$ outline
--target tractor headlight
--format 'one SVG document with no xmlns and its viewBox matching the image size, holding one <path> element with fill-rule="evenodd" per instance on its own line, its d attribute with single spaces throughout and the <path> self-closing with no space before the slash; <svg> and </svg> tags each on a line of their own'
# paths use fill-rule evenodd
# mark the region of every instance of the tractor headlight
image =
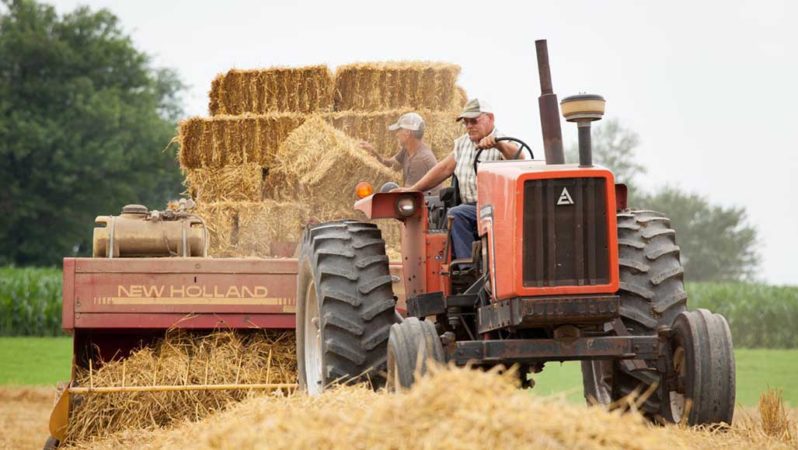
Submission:
<svg viewBox="0 0 798 450">
<path fill-rule="evenodd" d="M 404 217 L 408 217 L 414 214 L 416 209 L 415 203 L 415 199 L 412 197 L 402 197 L 397 200 L 396 207 L 399 214 Z"/>
</svg>

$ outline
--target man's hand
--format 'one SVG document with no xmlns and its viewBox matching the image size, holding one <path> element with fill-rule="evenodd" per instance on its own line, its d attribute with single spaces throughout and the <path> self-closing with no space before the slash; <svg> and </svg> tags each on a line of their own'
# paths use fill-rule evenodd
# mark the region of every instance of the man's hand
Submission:
<svg viewBox="0 0 798 450">
<path fill-rule="evenodd" d="M 416 190 L 411 187 L 399 187 L 391 190 L 388 192 L 412 192 Z"/>
<path fill-rule="evenodd" d="M 373 145 L 368 142 L 364 141 L 360 141 L 358 144 L 359 148 L 365 150 L 371 154 L 377 157 L 377 153 Z"/>
<path fill-rule="evenodd" d="M 477 149 L 489 149 L 494 148 L 498 150 L 506 160 L 515 159 L 515 156 L 518 151 L 519 147 L 512 143 L 507 141 L 497 142 L 495 135 L 489 135 L 480 140 L 478 144 L 476 145 Z M 520 159 L 525 159 L 523 153 L 520 154 Z"/>
<path fill-rule="evenodd" d="M 497 144 L 495 137 L 493 135 L 489 135 L 480 140 L 479 142 L 476 146 L 477 149 L 487 149 L 494 148 Z"/>
</svg>

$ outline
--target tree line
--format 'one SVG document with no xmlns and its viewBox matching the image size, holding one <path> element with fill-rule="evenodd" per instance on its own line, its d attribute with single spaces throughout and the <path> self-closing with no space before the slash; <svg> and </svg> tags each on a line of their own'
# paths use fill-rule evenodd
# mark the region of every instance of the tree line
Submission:
<svg viewBox="0 0 798 450">
<path fill-rule="evenodd" d="M 641 139 L 637 133 L 623 126 L 618 119 L 609 119 L 597 123 L 593 128 L 592 140 L 594 162 L 613 170 L 616 181 L 627 185 L 629 192 L 629 206 L 636 209 L 654 210 L 671 219 L 671 227 L 675 229 L 686 279 L 693 281 L 725 281 L 754 279 L 760 262 L 756 228 L 749 223 L 746 211 L 743 207 L 735 206 L 726 207 L 713 203 L 707 196 L 685 190 L 677 186 L 667 185 L 650 190 L 643 189 L 639 183 L 648 170 L 638 162 L 635 155 Z M 567 149 L 567 161 L 578 162 L 578 147 L 574 144 Z"/>
<path fill-rule="evenodd" d="M 153 67 L 148 56 L 135 48 L 129 36 L 124 33 L 117 18 L 107 10 L 92 11 L 84 6 L 60 16 L 53 7 L 30 0 L 3 0 L 0 4 L 0 181 L 0 264 L 37 265 L 57 265 L 64 256 L 86 254 L 90 249 L 93 218 L 99 213 L 117 212 L 126 203 L 164 204 L 167 198 L 175 198 L 181 190 L 181 180 L 173 148 L 166 149 L 175 133 L 176 120 L 181 113 L 179 94 L 182 87 L 174 71 Z"/>
</svg>

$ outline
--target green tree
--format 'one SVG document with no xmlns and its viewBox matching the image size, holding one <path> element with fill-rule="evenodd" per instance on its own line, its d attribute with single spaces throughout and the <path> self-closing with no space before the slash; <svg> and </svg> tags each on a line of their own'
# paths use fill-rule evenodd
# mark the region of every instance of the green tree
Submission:
<svg viewBox="0 0 798 450">
<path fill-rule="evenodd" d="M 617 182 L 624 183 L 629 187 L 629 205 L 634 208 L 656 210 L 670 218 L 672 226 L 676 231 L 686 278 L 692 281 L 721 281 L 747 279 L 753 278 L 760 259 L 757 250 L 757 230 L 747 223 L 746 210 L 741 207 L 724 207 L 712 204 L 706 197 L 669 186 L 649 192 L 640 189 L 636 181 L 646 173 L 646 168 L 636 160 L 635 155 L 640 139 L 637 133 L 623 126 L 618 119 L 610 119 L 594 124 L 592 138 L 594 163 L 613 169 Z M 578 162 L 578 145 L 574 143 L 568 146 L 567 157 L 568 162 Z"/>
<path fill-rule="evenodd" d="M 125 203 L 160 205 L 180 192 L 180 175 L 170 143 L 181 110 L 178 96 L 183 87 L 172 70 L 153 68 L 147 55 L 137 50 L 121 28 L 117 18 L 107 10 L 92 11 L 84 6 L 64 15 L 57 14 L 53 7 L 30 0 L 3 0 L 0 4 L 0 181 L 0 262 L 27 265 L 58 264 L 63 256 L 86 253 L 90 248 L 93 219 L 98 214 L 117 213 Z"/>
<path fill-rule="evenodd" d="M 638 200 L 638 205 L 643 208 L 662 212 L 671 219 L 671 225 L 677 234 L 677 243 L 681 249 L 681 257 L 685 270 L 686 279 L 693 281 L 728 281 L 754 278 L 760 259 L 757 250 L 757 233 L 755 228 L 747 223 L 747 214 L 743 207 L 725 207 L 712 204 L 706 197 L 693 193 L 688 193 L 674 187 L 668 186 L 651 194 L 642 194 Z"/>
<path fill-rule="evenodd" d="M 646 174 L 646 168 L 635 160 L 636 147 L 640 144 L 640 139 L 637 133 L 621 125 L 620 121 L 614 117 L 593 124 L 591 137 L 594 163 L 610 168 L 613 172 L 618 183 L 624 183 L 629 187 L 630 193 L 635 191 L 637 177 Z M 575 163 L 579 161 L 578 150 L 578 143 L 575 142 L 568 146 L 566 153 L 568 162 Z"/>
</svg>

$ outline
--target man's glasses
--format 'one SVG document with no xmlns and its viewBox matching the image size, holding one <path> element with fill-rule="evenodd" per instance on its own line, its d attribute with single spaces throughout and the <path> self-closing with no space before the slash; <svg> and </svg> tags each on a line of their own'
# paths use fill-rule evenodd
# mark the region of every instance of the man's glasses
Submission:
<svg viewBox="0 0 798 450">
<path fill-rule="evenodd" d="M 464 126 L 475 125 L 478 123 L 481 116 L 479 116 L 475 118 L 462 118 Z"/>
</svg>

